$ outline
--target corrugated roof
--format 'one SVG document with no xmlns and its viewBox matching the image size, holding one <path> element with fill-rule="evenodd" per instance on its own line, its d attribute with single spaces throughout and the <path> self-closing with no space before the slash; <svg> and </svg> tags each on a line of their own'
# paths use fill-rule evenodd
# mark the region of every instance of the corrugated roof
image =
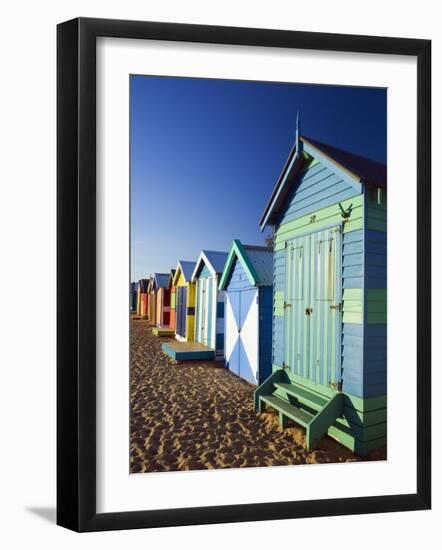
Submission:
<svg viewBox="0 0 442 550">
<path fill-rule="evenodd" d="M 271 247 L 250 245 L 242 245 L 245 251 L 258 276 L 259 279 L 257 284 L 261 286 L 273 286 L 273 251 Z"/>
<path fill-rule="evenodd" d="M 212 267 L 216 273 L 222 273 L 227 259 L 228 254 L 227 252 L 213 251 L 203 250 L 202 252 L 204 253 L 210 263 Z"/>
<path fill-rule="evenodd" d="M 169 274 L 165 273 L 156 273 L 154 274 L 155 284 L 157 288 L 165 288 L 168 286 Z"/>
<path fill-rule="evenodd" d="M 349 171 L 354 175 L 362 179 L 364 183 L 378 187 L 386 187 L 387 183 L 387 170 L 385 165 L 369 159 L 344 150 L 339 149 L 330 145 L 322 143 L 307 137 L 300 137 L 301 141 L 305 142 L 310 144 L 345 169 Z"/>
<path fill-rule="evenodd" d="M 186 282 L 190 282 L 192 277 L 192 274 L 195 268 L 196 264 L 196 262 L 188 261 L 184 261 L 180 260 L 179 265 L 181 266 L 181 270 L 183 275 Z"/>
</svg>

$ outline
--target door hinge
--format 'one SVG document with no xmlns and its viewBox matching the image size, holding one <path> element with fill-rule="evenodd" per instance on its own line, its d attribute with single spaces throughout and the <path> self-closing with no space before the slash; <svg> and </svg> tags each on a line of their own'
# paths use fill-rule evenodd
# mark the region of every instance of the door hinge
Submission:
<svg viewBox="0 0 442 550">
<path fill-rule="evenodd" d="M 284 301 L 284 309 L 292 307 L 291 306 L 291 304 Z"/>
</svg>

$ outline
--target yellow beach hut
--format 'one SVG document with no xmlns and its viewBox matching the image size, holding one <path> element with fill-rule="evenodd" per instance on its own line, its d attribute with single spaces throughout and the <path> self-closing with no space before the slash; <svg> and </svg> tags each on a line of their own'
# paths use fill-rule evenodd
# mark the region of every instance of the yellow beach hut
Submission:
<svg viewBox="0 0 442 550">
<path fill-rule="evenodd" d="M 195 262 L 181 260 L 178 263 L 173 280 L 173 284 L 176 288 L 176 339 L 182 341 L 193 342 L 195 334 L 195 284 L 191 281 L 194 268 L 196 264 Z"/>
</svg>

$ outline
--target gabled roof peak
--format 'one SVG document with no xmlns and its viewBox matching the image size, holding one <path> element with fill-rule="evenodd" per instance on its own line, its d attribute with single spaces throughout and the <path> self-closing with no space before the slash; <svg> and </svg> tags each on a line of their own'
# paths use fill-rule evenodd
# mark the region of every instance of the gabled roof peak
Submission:
<svg viewBox="0 0 442 550">
<path fill-rule="evenodd" d="M 227 259 L 228 254 L 227 252 L 208 250 L 205 249 L 201 251 L 192 274 L 192 280 L 195 280 L 198 276 L 199 271 L 203 264 L 205 264 L 213 276 L 217 274 L 221 274 L 223 272 L 225 263 Z"/>
<path fill-rule="evenodd" d="M 262 232 L 267 224 L 272 224 L 285 198 L 288 189 L 293 183 L 295 177 L 305 163 L 304 153 L 328 165 L 334 170 L 340 172 L 349 184 L 355 187 L 356 192 L 361 192 L 363 185 L 379 187 L 386 187 L 387 183 L 385 165 L 362 156 L 340 149 L 305 136 L 298 135 L 298 120 L 296 139 L 270 197 L 260 221 L 260 225 Z"/>
<path fill-rule="evenodd" d="M 180 273 L 183 275 L 185 282 L 191 282 L 192 274 L 195 266 L 195 262 L 191 261 L 179 260 L 177 265 L 173 279 L 173 284 L 177 284 Z"/>
<path fill-rule="evenodd" d="M 257 245 L 244 245 L 238 240 L 234 240 L 231 247 L 219 285 L 219 290 L 225 290 L 228 285 L 230 274 L 237 259 L 241 264 L 248 277 L 250 284 L 256 286 L 273 286 L 273 249 L 269 247 Z"/>
</svg>

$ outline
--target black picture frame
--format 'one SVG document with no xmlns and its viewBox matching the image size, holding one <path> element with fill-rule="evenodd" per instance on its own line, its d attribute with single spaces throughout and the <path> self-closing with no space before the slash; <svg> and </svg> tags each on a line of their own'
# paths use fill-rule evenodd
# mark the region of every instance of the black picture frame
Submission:
<svg viewBox="0 0 442 550">
<path fill-rule="evenodd" d="M 60 23 L 57 29 L 57 120 L 57 178 L 58 182 L 57 215 L 58 234 L 57 249 L 57 483 L 57 524 L 76 531 L 93 531 L 280 519 L 419 510 L 430 509 L 431 502 L 431 250 L 431 40 L 331 34 L 322 33 L 83 18 Z M 384 496 L 233 505 L 110 513 L 96 513 L 96 241 L 96 37 L 108 37 L 302 49 L 415 56 L 417 60 L 417 297 L 417 493 Z"/>
</svg>

